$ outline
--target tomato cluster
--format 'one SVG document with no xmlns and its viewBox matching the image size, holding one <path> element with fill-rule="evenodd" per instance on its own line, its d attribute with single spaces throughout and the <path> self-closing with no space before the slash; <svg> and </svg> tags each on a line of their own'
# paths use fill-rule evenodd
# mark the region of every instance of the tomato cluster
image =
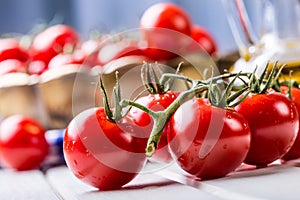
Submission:
<svg viewBox="0 0 300 200">
<path fill-rule="evenodd" d="M 192 84 L 186 91 L 178 91 L 164 90 L 164 84 L 153 78 L 151 84 L 144 83 L 150 94 L 138 98 L 134 101 L 121 99 L 120 93 L 115 91 L 115 108 L 111 109 L 106 100 L 105 87 L 101 86 L 104 98 L 104 107 L 96 108 L 85 111 L 74 118 L 68 126 L 64 140 L 64 153 L 67 164 L 71 171 L 81 180 L 102 190 L 115 189 L 119 188 L 131 181 L 140 172 L 145 161 L 144 152 L 148 157 L 150 162 L 164 162 L 168 163 L 174 161 L 187 173 L 202 180 L 223 177 L 236 170 L 244 163 L 260 167 L 266 167 L 278 159 L 287 160 L 299 158 L 299 115 L 296 98 L 290 99 L 284 94 L 272 88 L 278 77 L 274 69 L 269 73 L 265 73 L 259 78 L 253 73 L 236 74 L 234 80 L 239 76 L 247 77 L 249 83 L 245 84 L 243 88 L 237 91 L 233 90 L 235 82 L 224 82 L 225 91 L 220 87 L 218 81 L 214 82 L 225 77 L 230 78 L 234 74 L 224 74 L 218 78 L 212 77 L 210 81 L 200 81 L 192 80 L 186 77 L 187 84 Z M 141 19 L 140 24 L 143 39 L 147 42 L 146 49 L 137 48 L 134 52 L 127 46 L 128 51 L 140 55 L 144 55 L 154 60 L 172 59 L 175 55 L 173 50 L 183 49 L 187 52 L 191 47 L 183 39 L 182 35 L 188 36 L 199 42 L 206 51 L 211 55 L 218 51 L 212 37 L 203 27 L 193 24 L 188 14 L 182 8 L 170 3 L 160 3 L 154 5 L 145 11 Z M 115 56 L 103 56 L 107 61 L 116 58 Z M 114 48 L 120 43 L 114 44 L 106 48 Z M 139 43 L 129 43 L 139 47 Z M 124 166 L 131 167 L 129 171 Z"/>
<path fill-rule="evenodd" d="M 148 8 L 143 14 L 140 21 L 140 26 L 143 38 L 147 41 L 148 45 L 146 49 L 146 55 L 155 60 L 159 60 L 170 59 L 193 50 L 199 51 L 199 46 L 198 49 L 187 38 L 191 38 L 199 44 L 203 50 L 207 52 L 209 55 L 213 55 L 217 53 L 217 44 L 211 33 L 206 29 L 200 25 L 194 24 L 191 18 L 187 12 L 177 5 L 172 3 L 157 3 Z"/>
<path fill-rule="evenodd" d="M 182 91 L 172 91 L 152 73 L 154 83 L 146 83 L 147 88 L 152 87 L 150 94 L 138 97 L 135 101 L 122 99 L 118 81 L 114 91 L 114 109 L 107 103 L 107 94 L 100 78 L 100 86 L 104 99 L 104 106 L 85 110 L 74 117 L 64 131 L 63 151 L 66 164 L 75 176 L 86 183 L 102 190 L 118 189 L 130 182 L 140 173 L 146 162 L 175 162 L 187 173 L 202 180 L 223 177 L 238 169 L 243 163 L 260 167 L 266 167 L 278 159 L 285 161 L 300 158 L 300 136 L 299 132 L 300 108 L 300 89 L 275 84 L 278 77 L 274 69 L 258 78 L 254 73 L 225 74 L 205 80 L 194 80 L 178 75 L 163 74 L 171 80 L 180 77 L 189 87 Z M 173 58 L 178 52 L 173 49 L 193 50 L 182 34 L 196 41 L 211 55 L 217 53 L 217 46 L 211 34 L 201 26 L 193 24 L 188 14 L 179 6 L 169 3 L 160 3 L 154 5 L 145 11 L 140 21 L 142 39 L 134 39 L 120 36 L 118 40 L 110 41 L 108 35 L 82 42 L 77 32 L 66 25 L 51 26 L 34 36 L 30 45 L 24 48 L 19 41 L 13 38 L 0 40 L 0 74 L 19 72 L 39 75 L 50 69 L 73 63 L 85 65 L 91 67 L 98 65 L 103 66 L 112 61 L 121 57 L 134 55 L 143 56 L 153 61 Z M 2 166 L 20 170 L 26 170 L 39 167 L 49 152 L 49 145 L 45 138 L 45 129 L 33 119 L 18 115 L 3 120 L 0 126 L 0 161 Z M 234 85 L 237 77 L 247 79 L 246 84 L 236 89 Z M 146 47 L 140 44 L 146 41 Z M 232 81 L 226 80 L 234 77 Z"/>
<path fill-rule="evenodd" d="M 143 15 L 140 21 L 140 25 L 139 36 L 135 37 L 126 36 L 126 34 L 118 36 L 109 34 L 100 35 L 94 39 L 83 40 L 80 36 L 78 32 L 68 25 L 60 24 L 50 26 L 34 35 L 18 38 L 14 37 L 4 38 L 0 38 L 0 75 L 12 72 L 25 72 L 29 74 L 35 74 L 39 75 L 49 69 L 62 66 L 66 64 L 82 64 L 86 66 L 93 67 L 97 65 L 103 66 L 109 62 L 121 57 L 133 55 L 143 56 L 147 59 L 158 60 L 167 60 L 178 55 L 178 47 L 183 45 L 184 41 L 176 43 L 172 42 L 176 40 L 180 41 L 184 39 L 177 38 L 182 34 L 193 39 L 197 42 L 211 55 L 217 53 L 217 45 L 211 34 L 203 27 L 193 24 L 188 14 L 181 8 L 175 4 L 167 3 L 156 4 L 146 10 Z M 172 37 L 170 37 L 170 31 L 173 31 Z M 175 47 L 170 44 L 177 44 Z M 189 50 L 188 46 L 185 51 Z M 170 30 L 165 32 L 163 30 Z"/>
</svg>

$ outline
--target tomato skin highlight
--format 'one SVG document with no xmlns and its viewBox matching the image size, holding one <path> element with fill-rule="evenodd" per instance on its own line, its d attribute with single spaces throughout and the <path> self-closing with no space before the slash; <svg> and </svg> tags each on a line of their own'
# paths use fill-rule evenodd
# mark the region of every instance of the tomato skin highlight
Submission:
<svg viewBox="0 0 300 200">
<path fill-rule="evenodd" d="M 7 60 L 0 61 L 0 75 L 2 75 L 15 72 L 21 72 L 26 73 L 27 69 L 27 67 L 25 63 L 20 61 L 21 60 L 15 59 L 5 59 Z"/>
<path fill-rule="evenodd" d="M 168 139 L 170 150 L 173 157 L 182 169 L 190 174 L 203 179 L 209 179 L 222 177 L 233 171 L 239 166 L 241 165 L 247 154 L 250 147 L 251 133 L 247 122 L 241 115 L 234 111 L 211 106 L 206 99 L 194 98 L 181 105 L 171 118 L 171 130 Z"/>
<path fill-rule="evenodd" d="M 276 92 L 270 92 L 265 94 L 251 94 L 240 104 L 236 107 L 236 111 L 243 115 L 248 122 L 251 130 L 252 136 L 251 144 L 249 152 L 244 162 L 251 165 L 261 166 L 265 166 L 282 157 L 286 153 L 287 153 L 292 146 L 297 136 L 299 128 L 299 119 L 297 110 L 295 106 L 287 97 L 280 93 Z"/>
<path fill-rule="evenodd" d="M 132 180 L 140 171 L 144 165 L 146 158 L 144 153 L 146 144 L 142 138 L 143 134 L 142 129 L 132 123 L 129 118 L 123 118 L 120 123 L 117 124 L 109 121 L 105 113 L 104 108 L 93 108 L 82 112 L 71 121 L 66 130 L 63 144 L 64 154 L 67 165 L 76 177 L 86 183 L 102 190 L 109 190 L 118 189 Z"/>
<path fill-rule="evenodd" d="M 39 167 L 45 159 L 48 153 L 49 149 L 49 145 L 45 137 L 45 130 L 38 122 L 31 118 L 25 116 L 19 115 L 13 115 L 1 121 L 0 128 L 0 155 L 1 163 L 3 167 L 13 169 L 19 171 L 35 169 Z"/>
<path fill-rule="evenodd" d="M 300 158 L 300 133 L 299 135 L 300 130 L 300 129 L 299 129 L 296 140 L 295 141 L 293 145 L 289 151 L 282 157 L 282 159 L 288 161 L 286 160 L 291 160 L 295 159 Z M 298 116 L 300 112 L 300 89 L 293 87 L 291 89 L 291 96 L 292 96 L 291 100 L 294 102 L 298 112 Z M 281 86 L 280 89 L 283 94 L 287 94 L 288 92 L 288 87 L 284 86 Z M 300 116 L 299 119 L 300 121 Z"/>
<path fill-rule="evenodd" d="M 150 94 L 146 96 L 144 96 L 136 100 L 136 102 L 154 111 L 161 111 L 165 110 L 177 97 L 178 93 L 173 92 L 169 91 L 163 94 Z M 170 124 L 168 123 L 164 129 L 157 147 L 155 152 L 150 159 L 151 161 L 164 162 L 168 162 L 172 161 L 172 158 L 168 149 L 168 144 L 167 137 L 168 133 L 170 130 Z M 146 133 L 147 136 L 149 137 L 153 127 L 153 120 L 150 115 L 143 111 L 137 108 L 132 108 L 129 114 L 134 117 L 134 123 L 143 128 Z"/>
</svg>

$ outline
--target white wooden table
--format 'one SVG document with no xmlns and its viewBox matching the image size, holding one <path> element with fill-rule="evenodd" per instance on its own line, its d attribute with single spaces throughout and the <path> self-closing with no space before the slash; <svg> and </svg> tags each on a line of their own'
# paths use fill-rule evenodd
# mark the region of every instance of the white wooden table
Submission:
<svg viewBox="0 0 300 200">
<path fill-rule="evenodd" d="M 8 170 L 0 170 L 0 199 L 35 200 L 80 199 L 87 200 L 92 199 L 117 200 L 158 200 L 163 199 L 180 200 L 184 199 L 193 200 L 201 200 L 228 199 L 232 200 L 237 199 L 253 199 L 251 200 L 269 199 L 273 200 L 278 199 L 300 199 L 300 169 L 297 161 L 292 163 L 283 165 L 276 165 L 265 168 L 252 170 L 245 170 L 233 173 L 226 177 L 207 181 L 199 181 L 187 178 L 183 173 L 177 171 L 177 167 L 174 164 L 167 168 L 147 173 L 143 173 L 136 178 L 121 190 L 113 191 L 100 191 L 83 183 L 73 176 L 67 167 L 63 165 L 51 168 L 44 172 L 37 170 L 22 172 L 15 172 Z"/>
</svg>

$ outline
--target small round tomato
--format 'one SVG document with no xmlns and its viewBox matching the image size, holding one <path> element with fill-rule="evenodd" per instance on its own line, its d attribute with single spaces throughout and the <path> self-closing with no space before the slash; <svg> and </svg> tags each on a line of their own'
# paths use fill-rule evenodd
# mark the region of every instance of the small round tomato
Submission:
<svg viewBox="0 0 300 200">
<path fill-rule="evenodd" d="M 81 51 L 80 50 L 76 50 L 71 54 L 60 53 L 53 57 L 50 61 L 48 65 L 49 70 L 50 69 L 53 68 L 60 67 L 67 64 L 82 64 L 84 63 L 86 59 L 86 55 Z"/>
<path fill-rule="evenodd" d="M 66 130 L 65 134 L 63 147 L 64 151 L 64 155 L 67 165 L 76 177 L 84 182 L 101 190 L 107 190 L 118 189 L 132 180 L 141 170 L 144 165 L 146 159 L 145 152 L 146 143 L 143 137 L 144 133 L 142 129 L 134 124 L 130 118 L 124 117 L 117 123 L 110 121 L 107 116 L 103 107 L 98 108 L 93 108 L 86 110 L 79 114 L 71 121 Z"/>
<path fill-rule="evenodd" d="M 98 61 L 100 65 L 104 65 L 111 61 L 125 56 L 136 55 L 143 55 L 144 53 L 142 49 L 140 48 L 139 43 L 138 41 L 128 39 L 124 39 L 122 40 L 117 42 L 105 43 L 102 46 L 99 50 L 98 53 Z"/>
<path fill-rule="evenodd" d="M 140 20 L 140 27 L 142 35 L 142 39 L 147 42 L 147 47 L 146 52 L 148 57 L 152 59 L 159 60 L 165 60 L 173 58 L 177 55 L 177 51 L 182 48 L 182 46 L 185 42 L 185 36 L 190 36 L 192 23 L 189 15 L 181 7 L 177 5 L 172 3 L 165 2 L 155 4 L 148 8 L 143 14 Z"/>
<path fill-rule="evenodd" d="M 172 3 L 165 2 L 163 3 L 158 3 L 153 5 L 146 10 L 143 14 L 140 20 L 140 28 L 144 29 L 163 28 L 170 29 L 188 35 L 190 35 L 191 31 L 191 20 L 189 15 L 181 7 L 177 5 Z M 151 37 L 151 34 L 147 36 Z"/>
<path fill-rule="evenodd" d="M 25 116 L 19 115 L 13 115 L 3 120 L 0 125 L 0 155 L 1 163 L 3 167 L 10 168 L 16 170 L 29 170 L 34 169 L 40 166 L 45 159 L 48 153 L 49 145 L 45 137 L 45 129 L 35 120 L 31 118 Z"/>
<path fill-rule="evenodd" d="M 33 60 L 28 63 L 27 69 L 27 73 L 31 75 L 39 75 L 46 71 L 48 68 L 48 67 L 44 61 L 38 60 Z"/>
<path fill-rule="evenodd" d="M 25 49 L 24 49 L 19 45 L 19 41 L 17 39 L 13 38 L 3 38 L 5 39 L 0 39 L 0 61 L 2 61 L 8 59 L 16 59 L 22 61 L 20 62 L 25 62 L 28 60 L 29 56 Z"/>
<path fill-rule="evenodd" d="M 248 122 L 251 130 L 251 144 L 249 152 L 244 162 L 251 165 L 255 165 L 259 167 L 263 167 L 282 157 L 286 153 L 287 153 L 292 146 L 296 138 L 299 128 L 299 119 L 297 109 L 293 102 L 284 95 L 273 91 L 262 94 L 249 94 L 244 101 L 236 107 L 236 111 L 244 116 Z"/>
<path fill-rule="evenodd" d="M 197 98 L 193 98 L 180 106 L 171 118 L 171 129 L 168 138 L 169 147 L 172 155 L 181 168 L 190 174 L 203 179 L 209 179 L 222 177 L 231 172 L 241 165 L 249 150 L 250 146 L 251 135 L 249 125 L 243 116 L 232 110 L 225 110 L 225 109 L 213 106 L 209 103 L 207 99 Z"/>
<path fill-rule="evenodd" d="M 166 109 L 176 98 L 178 95 L 175 93 L 170 91 L 162 94 L 150 94 L 146 96 L 140 98 L 136 100 L 136 103 L 138 103 L 154 111 L 162 111 Z M 167 136 L 170 129 L 170 124 L 168 123 L 164 129 L 154 155 L 150 159 L 154 161 L 165 162 L 169 162 L 173 159 L 172 158 L 169 152 L 168 147 Z M 133 121 L 139 126 L 143 128 L 146 133 L 147 136 L 149 137 L 153 127 L 153 120 L 151 116 L 145 112 L 137 108 L 133 107 L 130 111 L 129 115 L 134 117 Z"/>
<path fill-rule="evenodd" d="M 300 129 L 299 129 L 297 137 L 292 147 L 282 158 L 284 160 L 290 160 L 300 158 Z M 294 102 L 298 112 L 299 115 L 300 111 L 300 89 L 293 87 L 291 89 L 291 100 Z M 287 94 L 289 89 L 288 88 L 287 86 L 281 86 L 280 88 L 282 93 L 285 94 Z"/>
<path fill-rule="evenodd" d="M 199 25 L 193 25 L 191 31 L 191 36 L 195 41 L 199 43 L 202 48 L 210 55 L 212 55 L 216 53 L 217 51 L 217 45 L 215 40 L 209 31 L 207 30 L 203 27 Z"/>
<path fill-rule="evenodd" d="M 17 59 L 8 59 L 6 60 L 0 61 L 0 75 L 1 75 L 14 72 L 24 72 L 24 74 L 27 70 L 25 69 L 27 68 L 24 62 L 21 61 Z"/>
<path fill-rule="evenodd" d="M 33 40 L 33 42 L 30 49 L 32 59 L 35 60 L 39 60 L 44 61 L 47 65 L 51 58 L 52 58 L 59 53 L 66 51 L 72 51 L 79 41 L 79 37 L 76 31 L 69 26 L 63 24 L 59 24 L 57 25 L 51 26 L 47 28 L 43 31 L 38 34 Z"/>
</svg>

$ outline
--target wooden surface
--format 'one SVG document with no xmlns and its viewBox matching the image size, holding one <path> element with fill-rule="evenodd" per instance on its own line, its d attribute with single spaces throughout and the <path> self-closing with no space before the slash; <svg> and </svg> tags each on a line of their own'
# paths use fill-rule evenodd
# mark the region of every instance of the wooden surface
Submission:
<svg viewBox="0 0 300 200">
<path fill-rule="evenodd" d="M 281 165 L 274 165 L 266 168 L 258 169 L 243 170 L 233 173 L 226 177 L 207 181 L 200 181 L 189 178 L 177 168 L 175 164 L 159 170 L 145 172 L 141 174 L 128 184 L 122 190 L 112 191 L 100 191 L 82 182 L 73 176 L 67 167 L 63 165 L 51 168 L 44 173 L 38 170 L 23 172 L 15 172 L 8 170 L 0 170 L 0 200 L 13 199 L 51 200 L 64 199 L 71 200 L 75 199 L 92 200 L 96 199 L 113 200 L 117 199 L 120 200 L 154 200 L 166 199 L 179 200 L 186 199 L 193 200 L 197 200 L 201 199 L 205 200 L 224 199 L 232 200 L 237 199 L 250 200 L 275 199 L 299 199 L 300 195 L 300 169 L 297 161 L 292 163 Z"/>
</svg>

